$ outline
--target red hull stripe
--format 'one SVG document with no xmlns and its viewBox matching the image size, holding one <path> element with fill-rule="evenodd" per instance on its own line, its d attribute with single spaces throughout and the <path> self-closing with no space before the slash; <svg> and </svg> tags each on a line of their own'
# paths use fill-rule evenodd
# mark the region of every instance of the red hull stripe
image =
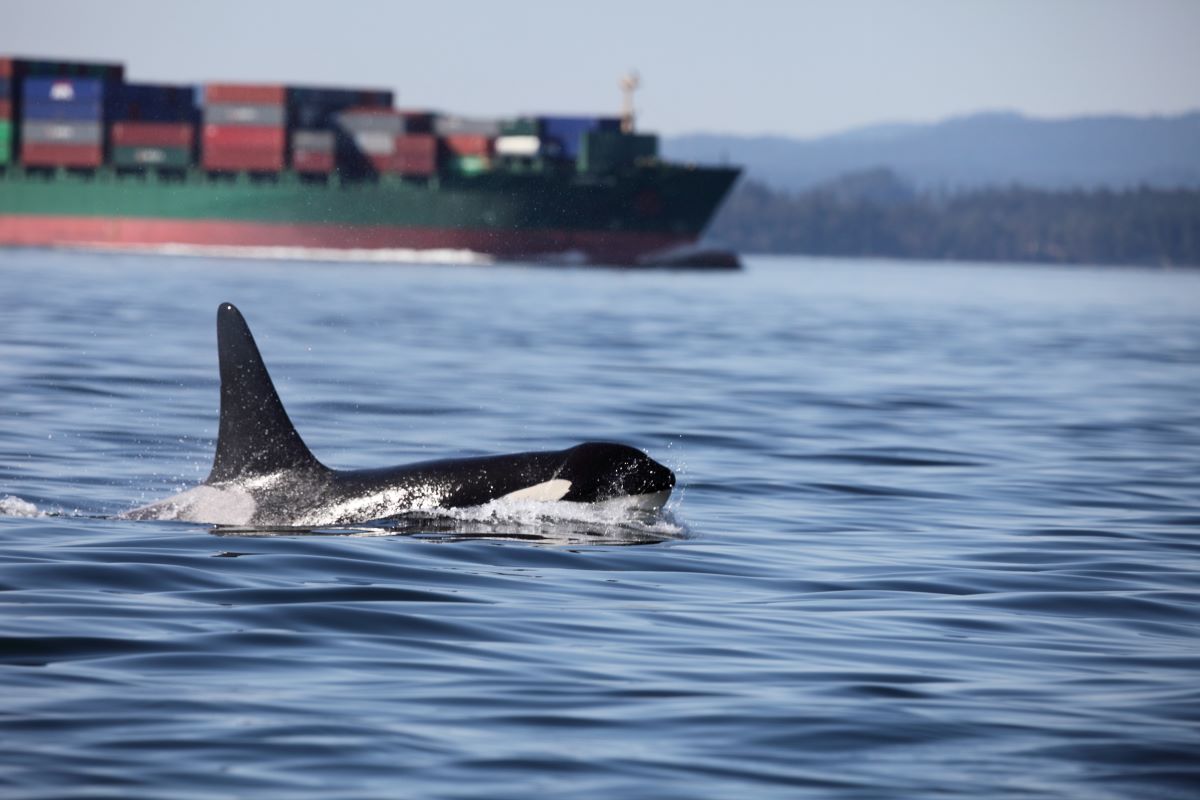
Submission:
<svg viewBox="0 0 1200 800">
<path fill-rule="evenodd" d="M 597 262 L 631 264 L 644 254 L 694 242 L 694 237 L 666 233 L 548 230 L 522 230 L 508 231 L 388 226 L 351 226 L 313 223 L 289 224 L 210 220 L 184 220 L 141 218 L 110 218 L 82 216 L 0 215 L 0 244 L 27 246 L 79 245 L 152 245 L 179 244 L 221 246 L 302 247 L 348 249 L 464 249 L 508 259 L 578 250 Z"/>
</svg>

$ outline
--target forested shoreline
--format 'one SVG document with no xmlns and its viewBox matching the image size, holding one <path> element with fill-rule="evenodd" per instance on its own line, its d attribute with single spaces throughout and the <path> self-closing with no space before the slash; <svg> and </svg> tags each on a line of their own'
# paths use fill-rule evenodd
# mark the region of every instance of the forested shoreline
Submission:
<svg viewBox="0 0 1200 800">
<path fill-rule="evenodd" d="M 710 239 L 743 252 L 961 260 L 1172 266 L 1200 266 L 1200 190 L 1156 189 L 1051 191 L 1018 186 L 985 188 L 958 192 L 915 192 L 888 170 L 875 170 L 848 176 L 808 191 L 789 194 L 746 179 L 733 190 L 709 231 Z"/>
</svg>

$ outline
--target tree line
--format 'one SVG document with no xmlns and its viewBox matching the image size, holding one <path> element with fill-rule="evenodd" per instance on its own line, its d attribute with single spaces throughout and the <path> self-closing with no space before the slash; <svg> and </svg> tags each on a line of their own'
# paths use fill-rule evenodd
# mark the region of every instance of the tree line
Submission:
<svg viewBox="0 0 1200 800">
<path fill-rule="evenodd" d="M 886 169 L 851 175 L 802 193 L 779 192 L 751 179 L 742 182 L 730 195 L 708 232 L 711 239 L 742 252 L 992 261 L 1200 266 L 1200 191 L 1187 189 L 1155 189 L 1050 191 L 1017 186 L 985 188 L 958 192 L 916 192 Z"/>
</svg>

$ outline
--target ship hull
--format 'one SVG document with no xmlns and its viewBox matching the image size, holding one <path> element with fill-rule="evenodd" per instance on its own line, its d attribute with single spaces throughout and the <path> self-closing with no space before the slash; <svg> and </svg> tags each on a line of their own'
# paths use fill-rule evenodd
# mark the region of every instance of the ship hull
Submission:
<svg viewBox="0 0 1200 800">
<path fill-rule="evenodd" d="M 694 243 L 738 174 L 736 170 L 669 167 L 601 181 L 580 176 L 509 175 L 498 174 L 429 182 L 315 183 L 284 175 L 276 179 L 218 178 L 198 173 L 174 178 L 106 173 L 83 175 L 10 172 L 0 177 L 0 244 L 31 246 L 137 246 L 184 245 L 341 249 L 468 250 L 507 260 L 571 253 L 590 263 L 629 265 L 643 263 L 649 254 Z"/>
<path fill-rule="evenodd" d="M 695 243 L 695 236 L 647 232 L 543 230 L 505 231 L 394 226 L 352 226 L 321 224 L 288 224 L 229 221 L 189 221 L 140 218 L 12 215 L 0 217 L 0 243 L 18 246 L 60 246 L 130 248 L 176 245 L 193 245 L 203 247 L 277 247 L 346 250 L 464 250 L 510 260 L 565 254 L 582 254 L 595 263 L 634 264 L 649 254 Z"/>
</svg>

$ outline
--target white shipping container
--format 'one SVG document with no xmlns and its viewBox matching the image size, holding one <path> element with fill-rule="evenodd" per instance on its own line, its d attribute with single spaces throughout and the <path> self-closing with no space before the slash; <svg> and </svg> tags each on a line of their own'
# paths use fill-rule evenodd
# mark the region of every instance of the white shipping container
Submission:
<svg viewBox="0 0 1200 800">
<path fill-rule="evenodd" d="M 541 141 L 537 136 L 527 135 L 519 136 L 506 136 L 498 137 L 495 141 L 495 151 L 497 155 L 504 156 L 535 157 L 540 153 Z"/>
</svg>

